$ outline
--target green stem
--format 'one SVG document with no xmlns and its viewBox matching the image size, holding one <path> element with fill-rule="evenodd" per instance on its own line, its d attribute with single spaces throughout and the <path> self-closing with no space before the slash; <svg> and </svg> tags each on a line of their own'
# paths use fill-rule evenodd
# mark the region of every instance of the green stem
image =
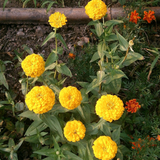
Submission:
<svg viewBox="0 0 160 160">
<path fill-rule="evenodd" d="M 27 83 L 25 96 L 25 98 L 28 91 L 28 75 L 27 78 Z"/>
<path fill-rule="evenodd" d="M 55 53 L 57 57 L 57 38 L 55 37 L 55 46 L 56 48 Z M 57 71 L 55 70 L 54 77 L 56 80 L 56 75 Z M 58 63 L 56 59 L 56 67 Z M 56 36 L 56 27 L 55 29 L 55 34 Z"/>
<path fill-rule="evenodd" d="M 100 68 L 100 71 L 102 71 L 101 61 L 102 62 L 103 62 L 103 58 L 102 57 L 99 64 Z M 99 92 L 98 90 L 99 94 L 101 92 L 101 88 L 102 84 L 101 82 L 99 86 Z"/>
</svg>

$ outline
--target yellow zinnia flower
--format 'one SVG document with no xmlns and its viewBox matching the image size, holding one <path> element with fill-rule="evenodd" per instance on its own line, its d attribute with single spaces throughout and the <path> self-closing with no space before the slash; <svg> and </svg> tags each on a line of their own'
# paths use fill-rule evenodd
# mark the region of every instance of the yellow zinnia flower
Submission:
<svg viewBox="0 0 160 160">
<path fill-rule="evenodd" d="M 89 17 L 90 18 L 94 20 L 96 20 L 100 19 L 106 15 L 107 11 L 107 7 L 105 3 L 101 0 L 91 0 L 85 7 L 85 12 Z"/>
<path fill-rule="evenodd" d="M 120 98 L 115 95 L 112 95 L 109 94 L 101 96 L 101 98 L 97 101 L 95 109 L 96 110 L 96 114 L 98 115 L 107 121 L 112 122 L 114 120 L 118 120 L 122 115 L 124 111 L 124 107 L 122 106 L 124 106 L 123 102 Z"/>
<path fill-rule="evenodd" d="M 36 54 L 32 53 L 34 54 L 29 55 L 22 61 L 21 66 L 26 75 L 32 77 L 39 77 L 45 70 L 45 63 L 43 59 L 40 55 Z"/>
<path fill-rule="evenodd" d="M 64 128 L 64 135 L 68 141 L 70 141 L 75 142 L 80 140 L 84 138 L 85 136 L 86 129 L 84 125 L 81 121 L 74 120 L 72 121 L 67 122 L 66 126 Z"/>
<path fill-rule="evenodd" d="M 26 97 L 25 101 L 28 107 L 28 109 L 36 113 L 37 114 L 42 114 L 47 112 L 52 109 L 52 108 L 55 103 L 55 95 L 54 93 L 49 87 L 45 86 L 35 86 L 26 96 Z"/>
<path fill-rule="evenodd" d="M 60 13 L 61 12 L 56 12 L 53 14 L 51 14 L 48 21 L 51 26 L 56 28 L 60 28 L 64 25 L 66 25 L 67 20 L 65 15 Z"/>
<path fill-rule="evenodd" d="M 113 159 L 116 155 L 117 151 L 117 146 L 116 142 L 115 142 L 108 136 L 101 136 L 95 140 L 92 147 L 93 149 L 94 154 L 96 158 L 104 160 L 109 160 Z"/>
<path fill-rule="evenodd" d="M 76 87 L 70 86 L 69 87 L 65 87 L 60 91 L 59 96 L 59 100 L 62 106 L 66 108 L 71 110 L 76 108 L 81 104 L 82 98 L 81 93 Z"/>
</svg>

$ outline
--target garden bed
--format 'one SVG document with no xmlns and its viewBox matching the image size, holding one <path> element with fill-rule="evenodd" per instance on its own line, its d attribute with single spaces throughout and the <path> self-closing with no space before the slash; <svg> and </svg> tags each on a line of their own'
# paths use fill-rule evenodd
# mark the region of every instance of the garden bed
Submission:
<svg viewBox="0 0 160 160">
<path fill-rule="evenodd" d="M 99 80 L 104 79 L 101 83 L 107 83 L 110 77 L 105 79 L 106 74 L 103 78 L 102 70 L 99 69 L 101 59 L 95 59 L 92 57 L 101 46 L 100 36 L 92 30 L 95 28 L 86 24 L 88 23 L 78 24 L 68 23 L 61 28 L 57 29 L 57 35 L 61 34 L 67 46 L 66 48 L 62 40 L 58 40 L 57 45 L 61 50 L 56 63 L 60 65 L 64 63 L 68 66 L 72 73 L 72 78 L 69 71 L 68 75 L 62 74 L 55 74 L 50 78 L 48 70 L 43 78 L 49 77 L 45 82 L 40 78 L 34 85 L 40 86 L 47 83 L 56 94 L 56 103 L 55 108 L 49 112 L 38 116 L 34 113 L 28 112 L 27 108 L 24 108 L 26 85 L 28 82 L 28 93 L 34 86 L 33 79 L 29 78 L 28 80 L 21 67 L 20 62 L 20 57 L 23 61 L 26 56 L 32 53 L 40 54 L 46 63 L 50 64 L 48 57 L 56 48 L 56 42 L 55 37 L 51 39 L 42 45 L 48 35 L 53 32 L 53 28 L 48 24 L 0 24 L 0 52 L 1 68 L 8 84 L 8 90 L 6 82 L 0 85 L 0 145 L 0 159 L 7 160 L 9 156 L 15 156 L 16 152 L 19 160 L 30 160 L 28 159 L 38 160 L 48 158 L 47 160 L 53 159 L 54 155 L 60 157 L 59 153 L 64 154 L 68 159 L 87 160 L 90 158 L 96 160 L 92 151 L 93 140 L 101 135 L 110 135 L 117 144 L 119 149 L 116 158 L 125 159 L 134 159 L 138 160 L 147 159 L 151 160 L 160 156 L 159 149 L 160 144 L 157 138 L 160 134 L 159 117 L 160 75 L 160 62 L 159 58 L 155 61 L 159 52 L 160 40 L 160 26 L 158 21 L 154 21 L 150 24 L 142 22 L 141 26 L 131 23 L 127 17 L 122 25 L 120 17 L 118 21 L 111 21 L 114 25 L 112 34 L 116 34 L 120 40 L 114 39 L 119 45 L 117 50 L 118 56 L 125 57 L 125 53 L 120 46 L 127 50 L 126 44 L 120 42 L 121 40 L 127 43 L 133 38 L 134 45 L 131 46 L 128 56 L 135 57 L 132 64 L 124 66 L 122 70 L 126 75 L 128 79 L 124 76 L 122 80 L 121 88 L 118 93 L 117 88 L 99 85 L 97 89 L 91 81 L 97 76 Z M 106 121 L 95 114 L 95 108 L 96 102 L 102 95 L 106 94 L 106 89 L 109 94 L 113 94 L 120 98 L 126 107 L 130 99 L 136 99 L 138 103 L 135 108 L 131 113 L 125 109 L 123 116 L 118 120 L 111 122 Z M 80 90 L 83 96 L 82 105 L 76 109 L 69 111 L 61 106 L 58 99 L 59 90 L 69 86 L 73 86 Z M 77 119 L 82 121 L 87 127 L 87 136 L 79 142 L 70 142 L 68 143 L 61 132 L 66 122 L 72 119 Z M 89 1 L 82 0 L 77 2 L 69 0 L 64 3 L 65 7 L 84 8 Z M 16 8 L 22 7 L 23 4 L 15 0 L 7 3 L 6 7 Z M 4 148 L 12 147 L 14 144 L 12 140 L 17 144 L 22 146 L 11 154 L 11 152 L 5 152 Z M 31 0 L 26 7 L 35 7 Z M 56 82 L 65 78 L 67 78 L 63 84 Z M 61 3 L 52 5 L 54 7 L 61 7 Z M 37 8 L 41 6 L 40 1 L 37 0 Z M 113 43 L 105 39 L 108 45 Z M 112 7 L 122 6 L 118 3 Z M 111 67 L 106 63 L 103 67 Z M 0 1 L 0 8 L 4 4 Z M 136 103 L 130 100 L 131 105 Z M 31 124 L 34 129 L 28 128 Z M 106 36 L 111 31 L 106 31 Z M 110 53 L 105 53 L 109 58 Z M 126 40 L 121 37 L 120 34 L 124 36 Z M 115 98 L 116 101 L 121 104 L 119 100 Z M 123 74 L 118 70 L 119 75 Z M 117 57 L 114 57 L 113 61 L 115 61 Z M 123 59 L 119 64 L 123 64 Z M 54 154 L 50 149 L 50 148 L 54 150 Z M 111 92 L 112 88 L 116 89 Z M 33 124 L 34 120 L 37 124 Z M 59 124 L 58 128 L 55 124 Z M 153 66 L 152 70 L 149 69 Z M 54 85 L 50 84 L 51 81 Z"/>
</svg>

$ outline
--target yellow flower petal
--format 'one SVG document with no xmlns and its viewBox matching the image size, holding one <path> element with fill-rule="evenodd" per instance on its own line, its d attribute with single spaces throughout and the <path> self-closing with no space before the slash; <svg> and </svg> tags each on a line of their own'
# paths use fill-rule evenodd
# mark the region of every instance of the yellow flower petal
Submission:
<svg viewBox="0 0 160 160">
<path fill-rule="evenodd" d="M 124 107 L 122 106 L 124 106 L 123 102 L 120 98 L 115 95 L 114 95 L 106 94 L 108 95 L 104 95 L 97 101 L 95 109 L 96 110 L 96 114 L 98 115 L 107 121 L 112 122 L 114 120 L 118 120 L 122 115 L 124 111 Z"/>
<path fill-rule="evenodd" d="M 59 100 L 62 106 L 66 108 L 71 110 L 76 108 L 81 104 L 82 98 L 81 93 L 76 87 L 70 86 L 69 87 L 65 87 L 60 91 L 59 96 Z"/>
<path fill-rule="evenodd" d="M 117 151 L 117 146 L 116 142 L 115 142 L 108 136 L 101 136 L 95 140 L 92 147 L 93 149 L 94 154 L 96 158 L 104 160 L 109 160 L 113 159 L 116 155 Z"/>
<path fill-rule="evenodd" d="M 90 18 L 94 20 L 96 20 L 100 19 L 106 15 L 107 11 L 107 7 L 105 3 L 101 0 L 91 0 L 85 7 L 85 12 L 89 17 Z"/>
<path fill-rule="evenodd" d="M 64 135 L 68 141 L 70 141 L 75 142 L 80 140 L 84 138 L 85 136 L 86 129 L 84 125 L 81 121 L 74 120 L 72 121 L 67 122 L 66 126 L 64 128 Z"/>
<path fill-rule="evenodd" d="M 36 113 L 37 114 L 42 114 L 47 112 L 52 109 L 54 104 L 55 104 L 55 95 L 54 93 L 49 87 L 45 86 L 35 86 L 26 96 L 26 97 L 25 101 L 28 107 L 28 109 Z"/>
<path fill-rule="evenodd" d="M 45 63 L 43 59 L 40 55 L 36 54 L 32 53 L 34 54 L 29 55 L 22 61 L 21 66 L 26 75 L 32 77 L 39 77 L 45 70 Z"/>
<path fill-rule="evenodd" d="M 61 12 L 56 12 L 53 14 L 51 14 L 48 21 L 51 26 L 56 28 L 60 28 L 64 25 L 66 25 L 67 20 L 65 15 L 60 13 Z"/>
</svg>

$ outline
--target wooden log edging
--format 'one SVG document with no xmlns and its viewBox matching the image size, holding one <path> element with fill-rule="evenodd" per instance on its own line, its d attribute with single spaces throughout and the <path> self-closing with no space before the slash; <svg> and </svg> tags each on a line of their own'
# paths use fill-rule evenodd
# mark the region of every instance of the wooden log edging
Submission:
<svg viewBox="0 0 160 160">
<path fill-rule="evenodd" d="M 42 8 L 5 8 L 3 11 L 3 8 L 0 8 L 0 24 L 33 24 L 37 23 L 42 24 L 48 24 L 48 19 L 50 15 L 56 12 L 59 12 L 65 14 L 66 18 L 67 16 L 68 23 L 78 23 L 80 24 L 87 23 L 92 20 L 85 14 L 85 8 L 51 8 L 47 14 L 46 9 Z M 119 8 L 108 8 L 107 11 L 107 16 L 106 20 L 116 19 L 119 17 L 124 17 L 125 15 L 123 8 L 117 7 Z M 156 20 L 159 21 L 160 21 L 160 7 L 150 7 L 149 9 L 154 11 L 155 12 Z"/>
</svg>

